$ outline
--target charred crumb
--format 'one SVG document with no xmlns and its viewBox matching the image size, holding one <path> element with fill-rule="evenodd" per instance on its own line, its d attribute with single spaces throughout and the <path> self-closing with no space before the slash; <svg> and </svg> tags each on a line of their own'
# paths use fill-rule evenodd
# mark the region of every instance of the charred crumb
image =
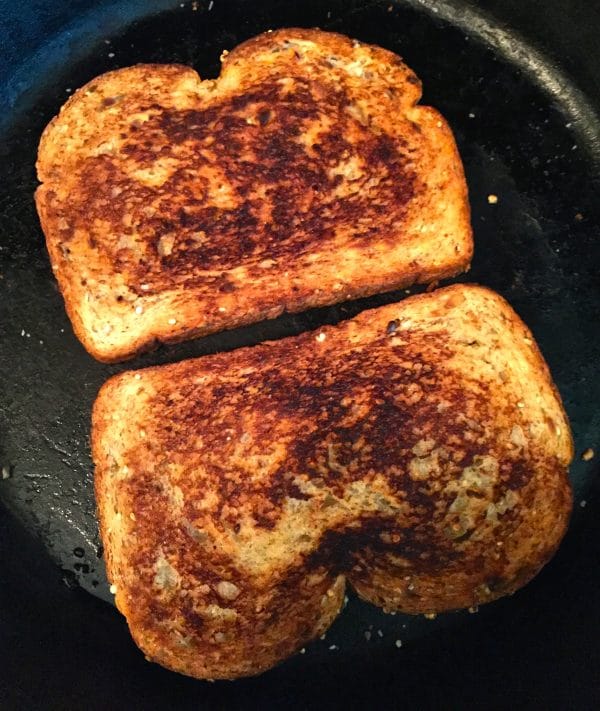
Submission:
<svg viewBox="0 0 600 711">
<path fill-rule="evenodd" d="M 263 109 L 265 110 L 261 110 L 258 114 L 258 120 L 260 125 L 264 127 L 270 121 L 271 115 L 271 111 L 267 109 Z"/>
<path fill-rule="evenodd" d="M 395 334 L 400 324 L 400 320 L 396 319 L 389 322 L 386 328 L 386 333 L 390 336 Z"/>
</svg>

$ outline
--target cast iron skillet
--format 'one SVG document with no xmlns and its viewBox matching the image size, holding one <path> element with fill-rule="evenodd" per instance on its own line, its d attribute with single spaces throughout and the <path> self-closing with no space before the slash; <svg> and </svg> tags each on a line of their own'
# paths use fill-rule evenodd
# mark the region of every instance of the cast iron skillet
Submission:
<svg viewBox="0 0 600 711">
<path fill-rule="evenodd" d="M 0 83 L 4 191 L 0 199 L 0 461 L 5 479 L 0 478 L 0 703 L 3 708 L 70 708 L 239 707 L 474 706 L 591 707 L 600 700 L 598 637 L 600 630 L 600 571 L 598 463 L 600 459 L 600 312 L 599 87 L 600 57 L 592 52 L 600 25 L 600 11 L 585 2 L 486 2 L 490 15 L 465 2 L 337 0 L 293 3 L 288 0 L 219 0 L 98 3 L 55 2 L 2 3 L 4 67 L 9 69 Z M 438 107 L 454 127 L 470 185 L 477 254 L 467 280 L 486 284 L 504 295 L 532 328 L 553 371 L 573 426 L 578 454 L 571 470 L 576 502 L 571 528 L 556 558 L 524 591 L 471 614 L 457 613 L 429 621 L 385 614 L 353 597 L 324 640 L 311 644 L 305 653 L 256 679 L 210 685 L 181 677 L 146 663 L 129 638 L 124 621 L 110 605 L 95 519 L 89 443 L 89 412 L 100 385 L 114 372 L 254 344 L 348 317 L 368 307 L 406 297 L 400 292 L 276 320 L 160 350 L 125 365 L 102 366 L 86 354 L 71 332 L 50 268 L 32 200 L 35 184 L 34 164 L 39 133 L 73 89 L 108 69 L 143 61 L 191 63 L 205 77 L 218 74 L 218 54 L 262 30 L 288 25 L 321 26 L 398 51 L 424 81 L 424 102 Z M 599 456 L 586 462 L 580 458 L 586 448 L 596 448 Z"/>
</svg>

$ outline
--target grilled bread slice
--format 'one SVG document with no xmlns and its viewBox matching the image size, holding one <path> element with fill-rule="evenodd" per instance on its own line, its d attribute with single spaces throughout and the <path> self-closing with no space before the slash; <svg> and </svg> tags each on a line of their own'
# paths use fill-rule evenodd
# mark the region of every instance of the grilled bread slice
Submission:
<svg viewBox="0 0 600 711">
<path fill-rule="evenodd" d="M 468 267 L 473 252 L 467 193 L 461 162 L 449 127 L 435 109 L 415 105 L 421 94 L 420 82 L 393 52 L 316 30 L 287 29 L 257 36 L 225 56 L 219 80 L 201 81 L 193 68 L 175 65 L 140 65 L 104 74 L 77 91 L 45 130 L 39 148 L 36 202 L 51 259 L 75 332 L 92 355 L 105 362 L 128 358 L 158 342 L 176 341 L 312 307 L 454 275 Z"/>
<path fill-rule="evenodd" d="M 392 611 L 431 613 L 479 605 L 514 591 L 532 578 L 554 553 L 565 531 L 572 506 L 567 471 L 573 452 L 569 425 L 545 363 L 529 331 L 502 298 L 485 288 L 457 285 L 366 312 L 335 327 L 231 352 L 115 376 L 101 390 L 93 411 L 93 450 L 97 501 L 109 579 L 116 585 L 116 604 L 125 615 L 134 639 L 149 658 L 173 670 L 201 678 L 230 678 L 262 672 L 294 652 L 327 628 L 341 608 L 346 580 L 367 600 Z"/>
</svg>

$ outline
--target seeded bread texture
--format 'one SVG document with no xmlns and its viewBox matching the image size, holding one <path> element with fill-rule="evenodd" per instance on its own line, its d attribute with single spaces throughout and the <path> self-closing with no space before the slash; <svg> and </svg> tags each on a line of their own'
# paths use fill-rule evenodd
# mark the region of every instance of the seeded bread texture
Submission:
<svg viewBox="0 0 600 711">
<path fill-rule="evenodd" d="M 479 605 L 513 592 L 532 578 L 554 553 L 567 527 L 572 502 L 567 470 L 573 451 L 570 429 L 555 386 L 531 333 L 502 298 L 482 287 L 456 285 L 363 313 L 336 326 L 255 347 L 115 376 L 103 387 L 94 406 L 92 435 L 97 502 L 109 580 L 116 586 L 116 604 L 127 619 L 133 637 L 148 658 L 171 669 L 200 678 L 231 678 L 259 673 L 291 655 L 328 627 L 341 608 L 346 581 L 365 599 L 390 611 L 433 613 Z"/>
<path fill-rule="evenodd" d="M 272 317 L 418 283 L 428 283 L 467 270 L 473 253 L 467 192 L 462 166 L 450 128 L 435 109 L 417 105 L 422 92 L 419 80 L 397 55 L 383 49 L 317 30 L 284 29 L 249 40 L 224 57 L 219 79 L 202 81 L 192 68 L 178 65 L 139 65 L 103 74 L 76 92 L 44 131 L 39 148 L 36 202 L 50 257 L 75 332 L 89 352 L 103 362 L 126 359 L 161 342 L 178 341 Z"/>
</svg>

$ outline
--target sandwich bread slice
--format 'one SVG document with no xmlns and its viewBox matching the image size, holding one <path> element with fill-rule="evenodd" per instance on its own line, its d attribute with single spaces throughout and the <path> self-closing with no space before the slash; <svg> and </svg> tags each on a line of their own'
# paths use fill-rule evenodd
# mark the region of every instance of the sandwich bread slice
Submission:
<svg viewBox="0 0 600 711">
<path fill-rule="evenodd" d="M 467 270 L 473 253 L 466 183 L 452 132 L 438 111 L 418 104 L 422 86 L 413 72 L 392 52 L 319 30 L 286 29 L 255 36 L 224 57 L 219 79 L 202 81 L 192 68 L 178 65 L 139 65 L 109 72 L 91 81 L 73 95 L 44 131 L 39 148 L 36 202 L 51 261 L 76 334 L 93 357 L 108 362 L 130 358 L 160 342 L 174 342 L 276 316 L 419 283 L 429 283 Z"/>
<path fill-rule="evenodd" d="M 567 470 L 574 451 L 569 426 L 558 393 L 531 333 L 502 298 L 483 287 L 456 285 L 363 313 L 339 325 L 250 348 L 119 375 L 103 386 L 94 407 L 92 438 L 97 502 L 108 575 L 116 590 L 116 604 L 127 619 L 133 638 L 148 658 L 178 672 L 201 678 L 232 678 L 260 673 L 292 654 L 326 630 L 341 609 L 347 583 L 363 598 L 392 612 L 434 613 L 480 605 L 511 593 L 527 583 L 553 555 L 567 527 L 572 502 Z"/>
</svg>

